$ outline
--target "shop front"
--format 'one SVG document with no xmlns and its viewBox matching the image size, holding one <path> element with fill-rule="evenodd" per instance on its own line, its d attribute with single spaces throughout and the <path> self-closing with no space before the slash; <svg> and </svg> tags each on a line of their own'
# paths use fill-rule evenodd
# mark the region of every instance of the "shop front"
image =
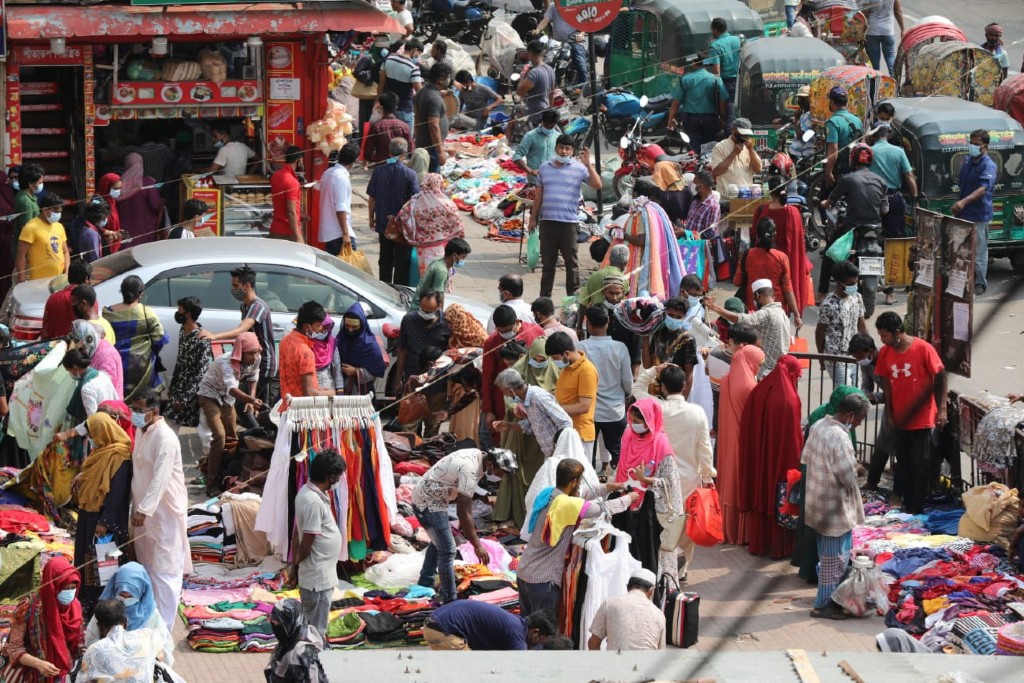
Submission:
<svg viewBox="0 0 1024 683">
<path fill-rule="evenodd" d="M 201 229 L 216 235 L 266 235 L 272 214 L 269 174 L 291 144 L 307 149 L 305 168 L 313 169 L 313 153 L 305 138 L 305 126 L 324 115 L 331 76 L 327 40 L 328 32 L 396 30 L 398 24 L 381 12 L 360 2 L 317 3 L 178 6 L 9 6 L 7 16 L 9 47 L 5 95 L 7 126 L 4 149 L 5 164 L 37 163 L 45 167 L 47 188 L 69 201 L 94 195 L 104 173 L 124 173 L 138 153 L 146 175 L 156 186 L 167 209 L 138 219 L 128 228 L 139 242 L 155 240 L 166 226 L 177 223 L 184 202 L 193 198 L 205 201 L 211 210 Z M 225 142 L 231 154 L 221 152 Z"/>
</svg>

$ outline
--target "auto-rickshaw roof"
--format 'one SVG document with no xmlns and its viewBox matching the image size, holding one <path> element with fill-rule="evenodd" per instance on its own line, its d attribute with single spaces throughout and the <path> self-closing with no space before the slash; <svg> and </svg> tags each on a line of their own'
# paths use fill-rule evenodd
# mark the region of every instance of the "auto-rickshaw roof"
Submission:
<svg viewBox="0 0 1024 683">
<path fill-rule="evenodd" d="M 751 73 L 794 73 L 823 70 L 835 66 L 841 66 L 846 63 L 844 58 L 839 52 L 823 41 L 814 37 L 798 38 L 780 36 L 749 41 L 742 48 L 740 62 L 741 69 Z"/>
<path fill-rule="evenodd" d="M 1014 131 L 1014 146 L 1024 145 L 1024 127 L 1006 113 L 981 104 L 947 96 L 935 96 L 931 97 L 895 98 L 887 100 L 895 109 L 894 119 L 901 129 L 911 134 L 919 140 L 952 134 L 967 133 L 977 129 Z"/>
<path fill-rule="evenodd" d="M 713 19 L 721 17 L 726 20 L 730 34 L 748 36 L 764 36 L 764 25 L 759 13 L 738 0 L 628 0 L 628 9 L 650 12 L 661 19 L 661 54 L 683 57 L 692 52 L 703 52 L 706 48 L 705 42 L 711 35 L 710 25 Z"/>
</svg>

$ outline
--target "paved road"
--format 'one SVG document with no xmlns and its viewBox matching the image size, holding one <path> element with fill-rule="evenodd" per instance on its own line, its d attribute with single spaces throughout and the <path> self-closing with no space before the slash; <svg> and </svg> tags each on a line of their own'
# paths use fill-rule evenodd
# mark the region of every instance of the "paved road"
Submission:
<svg viewBox="0 0 1024 683">
<path fill-rule="evenodd" d="M 908 28 L 917 22 L 920 18 L 939 14 L 953 21 L 967 36 L 970 41 L 980 44 L 984 41 L 984 27 L 993 21 L 1002 24 L 1004 31 L 1004 41 L 1010 56 L 1010 66 L 1012 70 L 1019 70 L 1024 53 L 1024 3 L 1019 0 L 975 0 L 955 2 L 951 0 L 903 0 L 902 4 Z"/>
</svg>

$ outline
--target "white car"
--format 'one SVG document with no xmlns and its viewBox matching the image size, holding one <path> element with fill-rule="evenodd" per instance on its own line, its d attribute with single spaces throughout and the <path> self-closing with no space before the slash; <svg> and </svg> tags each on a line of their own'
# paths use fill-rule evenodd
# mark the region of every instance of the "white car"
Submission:
<svg viewBox="0 0 1024 683">
<path fill-rule="evenodd" d="M 335 320 L 334 332 L 340 331 L 341 317 L 353 303 L 362 302 L 369 323 L 383 349 L 387 347 L 385 324 L 397 328 L 408 309 L 412 288 L 387 285 L 321 250 L 291 242 L 258 238 L 226 237 L 211 239 L 168 240 L 138 245 L 93 262 L 92 282 L 101 307 L 121 302 L 120 284 L 128 275 L 138 275 L 146 285 L 143 302 L 156 312 L 170 340 L 160 354 L 169 379 L 177 357 L 179 326 L 174 320 L 179 298 L 197 296 L 204 306 L 199 322 L 212 332 L 231 330 L 240 323 L 240 303 L 232 298 L 230 271 L 244 264 L 257 272 L 256 292 L 272 309 L 274 334 L 278 343 L 290 329 L 299 306 L 310 299 L 319 302 Z M 50 292 L 50 280 L 42 279 L 21 283 L 13 289 L 3 313 L 15 341 L 31 341 L 39 338 L 45 304 Z M 449 294 L 445 302 L 460 303 L 485 326 L 491 312 L 490 307 Z"/>
</svg>

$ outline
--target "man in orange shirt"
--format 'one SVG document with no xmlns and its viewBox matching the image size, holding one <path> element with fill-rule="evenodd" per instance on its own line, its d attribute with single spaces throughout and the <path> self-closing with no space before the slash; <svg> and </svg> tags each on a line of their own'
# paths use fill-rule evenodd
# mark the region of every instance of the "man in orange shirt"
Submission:
<svg viewBox="0 0 1024 683">
<path fill-rule="evenodd" d="M 273 208 L 272 221 L 270 227 L 270 237 L 293 241 L 305 244 L 300 216 L 301 204 L 301 186 L 296 171 L 303 157 L 303 150 L 297 146 L 289 146 L 286 150 L 282 167 L 272 175 L 270 180 Z"/>
<path fill-rule="evenodd" d="M 326 315 L 322 306 L 314 301 L 306 301 L 299 309 L 296 320 L 296 328 L 282 339 L 279 350 L 279 376 L 281 397 L 320 396 L 334 396 L 334 390 L 323 390 L 319 388 L 316 376 L 316 365 L 312 345 L 313 340 L 323 338 L 327 333 L 323 328 L 323 321 Z"/>
<path fill-rule="evenodd" d="M 573 420 L 573 424 L 584 444 L 584 451 L 592 457 L 596 435 L 594 419 L 598 386 L 598 373 L 596 368 L 583 351 L 577 350 L 571 338 L 565 332 L 556 332 L 547 338 L 545 349 L 546 353 L 561 370 L 554 392 L 557 401 Z"/>
</svg>

